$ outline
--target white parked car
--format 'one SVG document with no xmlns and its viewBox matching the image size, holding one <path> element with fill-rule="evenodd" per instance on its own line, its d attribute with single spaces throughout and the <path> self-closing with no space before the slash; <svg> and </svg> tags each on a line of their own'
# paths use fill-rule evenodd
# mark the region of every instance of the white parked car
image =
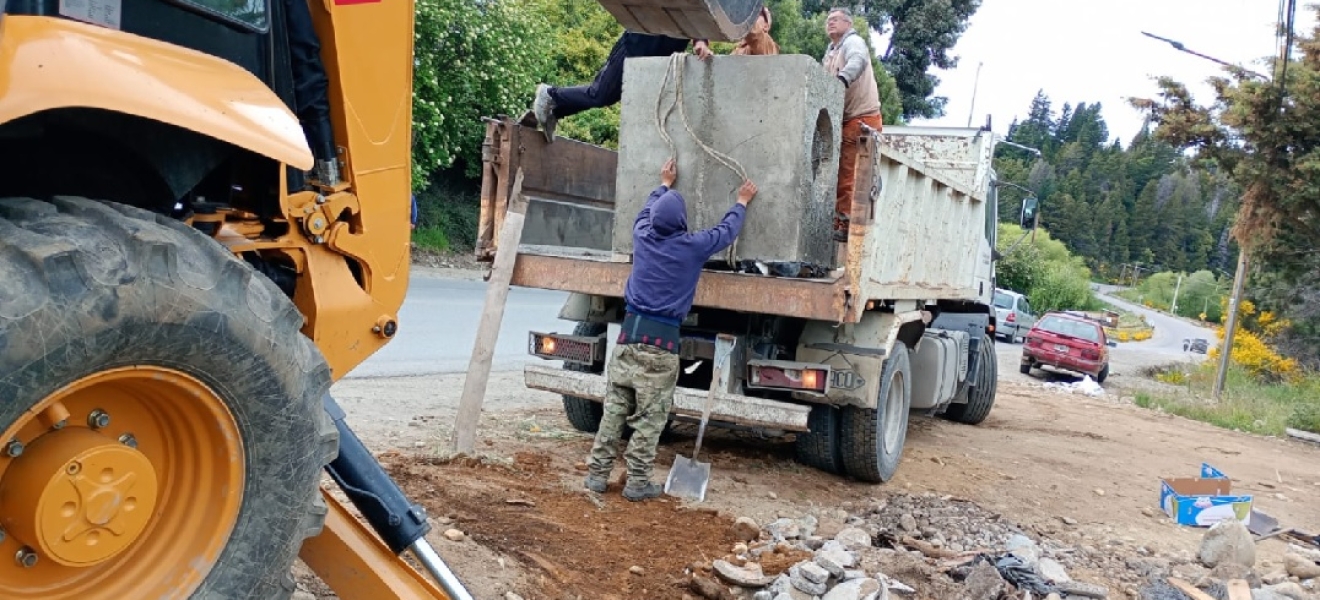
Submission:
<svg viewBox="0 0 1320 600">
<path fill-rule="evenodd" d="M 1020 342 L 1035 323 L 1037 319 L 1025 295 L 1014 291 L 996 288 L 994 298 L 994 305 L 997 317 L 996 336 L 1012 343 Z"/>
</svg>

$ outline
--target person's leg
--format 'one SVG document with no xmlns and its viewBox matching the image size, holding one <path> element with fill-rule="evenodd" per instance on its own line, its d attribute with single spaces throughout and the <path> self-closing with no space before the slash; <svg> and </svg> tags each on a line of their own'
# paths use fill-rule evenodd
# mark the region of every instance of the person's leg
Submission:
<svg viewBox="0 0 1320 600">
<path fill-rule="evenodd" d="M 607 393 L 603 413 L 588 461 L 589 474 L 584 485 L 595 492 L 604 492 L 617 454 L 617 447 L 621 440 L 625 423 L 636 407 L 635 392 L 629 385 L 629 374 L 638 369 L 633 362 L 631 352 L 626 352 L 626 346 L 616 346 L 607 368 Z"/>
<path fill-rule="evenodd" d="M 846 238 L 855 188 L 856 162 L 858 151 L 858 140 L 862 134 L 862 124 L 881 132 L 883 123 L 881 115 L 875 114 L 858 117 L 845 121 L 842 128 L 843 139 L 841 144 L 838 183 L 836 192 L 835 221 L 836 238 Z"/>
<path fill-rule="evenodd" d="M 616 42 L 602 67 L 591 84 L 587 85 L 567 87 L 557 87 L 539 84 L 533 106 L 533 112 L 548 141 L 553 141 L 554 131 L 558 120 L 590 109 L 608 106 L 620 101 L 624 61 L 627 57 L 626 44 L 629 33 L 625 32 Z"/>
<path fill-rule="evenodd" d="M 844 121 L 842 125 L 842 138 L 839 159 L 838 178 L 836 190 L 835 218 L 834 227 L 836 234 L 846 232 L 851 209 L 855 172 L 855 163 L 858 149 L 857 140 L 861 134 L 860 119 L 855 118 Z"/>
<path fill-rule="evenodd" d="M 640 368 L 634 383 L 636 391 L 636 411 L 628 423 L 635 430 L 625 452 L 628 474 L 623 496 L 634 501 L 660 496 L 663 487 L 650 481 L 656 456 L 656 450 L 660 436 L 668 420 L 679 371 L 679 355 L 654 348 L 639 345 L 637 362 Z"/>
</svg>

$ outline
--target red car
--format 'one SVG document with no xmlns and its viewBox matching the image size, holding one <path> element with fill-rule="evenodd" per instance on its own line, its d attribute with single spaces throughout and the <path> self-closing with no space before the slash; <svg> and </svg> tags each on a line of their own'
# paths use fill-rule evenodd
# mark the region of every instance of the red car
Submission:
<svg viewBox="0 0 1320 600">
<path fill-rule="evenodd" d="M 1033 368 L 1049 367 L 1078 374 L 1090 375 L 1097 383 L 1103 383 L 1109 372 L 1109 347 L 1117 347 L 1116 343 L 1108 341 L 1102 325 L 1087 318 L 1060 312 L 1049 312 L 1040 318 L 1027 334 L 1020 365 L 1020 372 L 1028 375 Z"/>
</svg>

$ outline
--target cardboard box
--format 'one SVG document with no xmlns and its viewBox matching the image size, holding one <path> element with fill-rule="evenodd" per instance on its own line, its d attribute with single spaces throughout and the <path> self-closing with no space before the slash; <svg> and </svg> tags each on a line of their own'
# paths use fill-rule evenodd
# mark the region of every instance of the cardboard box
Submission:
<svg viewBox="0 0 1320 600">
<path fill-rule="evenodd" d="M 1235 519 L 1248 526 L 1252 509 L 1253 495 L 1231 495 L 1232 480 L 1219 470 L 1204 462 L 1201 466 L 1201 476 L 1193 478 L 1161 478 L 1161 509 L 1180 525 L 1208 527 L 1224 519 Z"/>
</svg>

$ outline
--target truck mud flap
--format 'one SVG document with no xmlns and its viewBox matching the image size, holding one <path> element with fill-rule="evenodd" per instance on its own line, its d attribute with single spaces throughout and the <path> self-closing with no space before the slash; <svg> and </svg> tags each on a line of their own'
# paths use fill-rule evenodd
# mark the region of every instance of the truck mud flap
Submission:
<svg viewBox="0 0 1320 600">
<path fill-rule="evenodd" d="M 806 431 L 811 406 L 741 395 L 716 393 L 710 419 L 750 427 L 761 427 L 792 431 Z M 525 385 L 530 388 L 603 402 L 606 394 L 607 378 L 602 375 L 564 370 L 547 366 L 529 365 L 524 368 Z M 707 391 L 676 387 L 672 413 L 699 418 L 707 398 Z"/>
</svg>

